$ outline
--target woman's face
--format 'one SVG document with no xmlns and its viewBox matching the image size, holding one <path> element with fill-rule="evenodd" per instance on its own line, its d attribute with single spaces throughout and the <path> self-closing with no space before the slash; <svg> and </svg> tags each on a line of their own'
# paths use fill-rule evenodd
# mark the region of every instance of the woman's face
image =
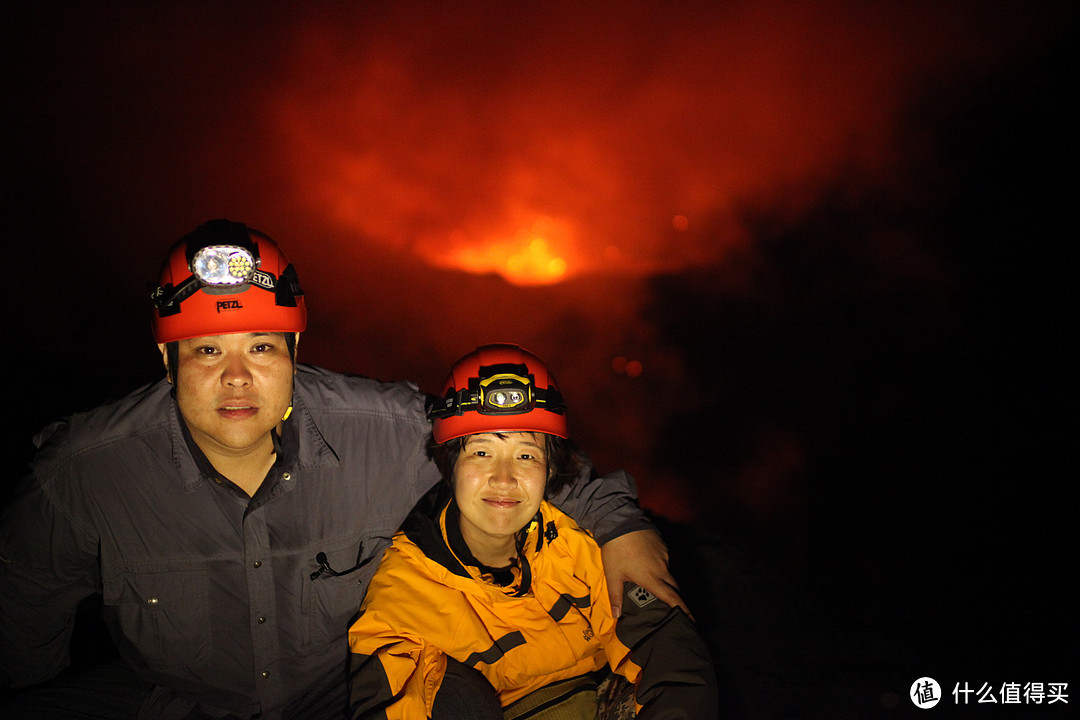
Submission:
<svg viewBox="0 0 1080 720">
<path fill-rule="evenodd" d="M 478 552 L 484 548 L 510 551 L 510 555 L 502 559 L 503 563 L 516 554 L 514 535 L 534 517 L 543 498 L 547 477 L 546 443 L 543 434 L 528 432 L 474 434 L 465 438 L 453 472 L 454 495 L 460 510 L 462 535 L 478 559 L 490 565 Z"/>
</svg>

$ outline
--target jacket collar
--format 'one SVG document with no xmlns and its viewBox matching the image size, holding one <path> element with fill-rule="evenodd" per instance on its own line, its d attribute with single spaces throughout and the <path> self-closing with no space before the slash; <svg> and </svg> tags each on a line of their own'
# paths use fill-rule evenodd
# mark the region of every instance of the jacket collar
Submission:
<svg viewBox="0 0 1080 720">
<path fill-rule="evenodd" d="M 439 526 L 442 543 L 447 552 L 440 562 L 455 574 L 468 576 L 500 588 L 507 594 L 514 597 L 526 595 L 530 591 L 532 578 L 531 562 L 543 547 L 544 537 L 540 530 L 544 525 L 542 503 L 534 518 L 517 538 L 518 552 L 516 563 L 506 568 L 490 568 L 479 562 L 472 554 L 460 531 L 460 513 L 452 497 L 439 514 Z M 446 563 L 452 557 L 452 563 Z"/>
</svg>

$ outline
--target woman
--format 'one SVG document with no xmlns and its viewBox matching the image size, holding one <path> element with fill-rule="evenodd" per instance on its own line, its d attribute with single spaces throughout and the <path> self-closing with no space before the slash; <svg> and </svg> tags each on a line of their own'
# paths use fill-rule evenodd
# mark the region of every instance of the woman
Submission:
<svg viewBox="0 0 1080 720">
<path fill-rule="evenodd" d="M 717 686 L 707 651 L 692 622 L 681 609 L 668 607 L 640 587 L 626 584 L 622 617 L 613 618 L 599 548 L 591 536 L 547 500 L 576 477 L 576 454 L 568 439 L 565 409 L 555 381 L 539 358 L 514 345 L 487 345 L 460 359 L 451 371 L 441 399 L 432 407 L 434 455 L 442 470 L 448 497 L 427 514 L 414 513 L 386 552 L 350 634 L 353 664 L 351 690 L 354 717 L 428 719 L 446 667 L 461 663 L 480 672 L 495 689 L 505 718 L 715 718 Z"/>
</svg>

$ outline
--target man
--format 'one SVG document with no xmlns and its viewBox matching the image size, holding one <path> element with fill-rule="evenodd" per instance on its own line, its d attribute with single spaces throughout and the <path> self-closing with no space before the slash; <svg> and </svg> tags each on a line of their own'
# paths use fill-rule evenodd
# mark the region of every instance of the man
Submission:
<svg viewBox="0 0 1080 720">
<path fill-rule="evenodd" d="M 297 341 L 306 324 L 306 307 L 295 270 L 272 239 L 239 223 L 217 220 L 204 224 L 172 247 L 154 295 L 153 325 L 168 377 L 127 397 L 49 427 L 37 439 L 40 450 L 0 524 L 0 680 L 8 687 L 38 686 L 17 696 L 7 716 L 56 716 L 165 718 L 204 717 L 335 718 L 345 707 L 346 633 L 383 551 L 408 511 L 439 479 L 427 455 L 426 398 L 411 385 L 381 383 L 296 364 Z M 621 474 L 587 482 L 555 501 L 594 533 L 603 546 L 611 588 L 630 580 L 679 605 L 662 543 L 635 504 L 631 479 Z M 53 678 L 65 669 L 76 606 L 92 593 L 102 593 L 106 622 L 123 661 L 80 677 Z M 446 696 L 470 695 L 469 677 L 450 674 Z"/>
</svg>

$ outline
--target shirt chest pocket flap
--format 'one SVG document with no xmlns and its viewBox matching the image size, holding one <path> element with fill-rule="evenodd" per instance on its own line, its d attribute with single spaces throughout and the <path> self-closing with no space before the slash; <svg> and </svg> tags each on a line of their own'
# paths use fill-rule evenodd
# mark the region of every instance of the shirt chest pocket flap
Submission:
<svg viewBox="0 0 1080 720">
<path fill-rule="evenodd" d="M 104 597 L 107 612 L 114 612 L 121 630 L 150 666 L 194 665 L 206 660 L 211 650 L 207 576 L 205 570 L 185 570 L 171 572 L 123 573 L 106 582 Z"/>
</svg>

